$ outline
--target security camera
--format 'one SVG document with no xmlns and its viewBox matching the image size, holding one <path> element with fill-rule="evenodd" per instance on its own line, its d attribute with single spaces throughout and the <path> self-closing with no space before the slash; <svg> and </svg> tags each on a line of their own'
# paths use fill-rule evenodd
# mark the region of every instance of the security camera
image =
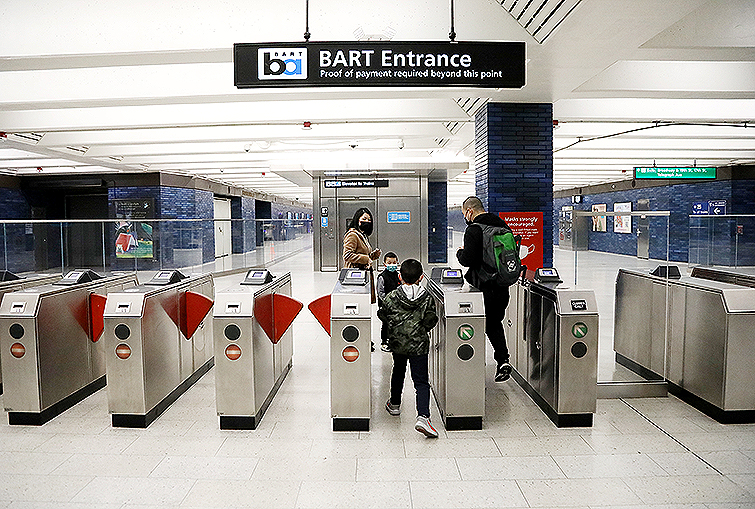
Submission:
<svg viewBox="0 0 755 509">
<path fill-rule="evenodd" d="M 250 144 L 246 144 L 244 147 L 244 151 L 248 153 L 249 152 L 251 151 L 252 147 L 252 145 Z"/>
<path fill-rule="evenodd" d="M 403 139 L 400 139 L 398 142 L 398 149 L 403 149 L 405 146 Z"/>
<path fill-rule="evenodd" d="M 356 149 L 358 147 L 358 143 L 357 142 L 353 142 L 349 144 L 349 147 L 352 149 Z"/>
</svg>

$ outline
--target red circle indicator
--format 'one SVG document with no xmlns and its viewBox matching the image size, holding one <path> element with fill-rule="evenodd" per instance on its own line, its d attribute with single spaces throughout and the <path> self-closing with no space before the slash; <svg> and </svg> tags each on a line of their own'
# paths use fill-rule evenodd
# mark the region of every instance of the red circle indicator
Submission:
<svg viewBox="0 0 755 509">
<path fill-rule="evenodd" d="M 233 361 L 239 359 L 242 353 L 241 348 L 235 344 L 230 344 L 225 350 L 225 354 L 227 358 Z"/>
<path fill-rule="evenodd" d="M 11 355 L 12 355 L 16 358 L 20 358 L 24 356 L 26 351 L 25 347 L 21 343 L 15 342 L 17 343 L 12 344 L 10 349 Z"/>
<path fill-rule="evenodd" d="M 130 357 L 131 353 L 131 348 L 126 344 L 120 344 L 116 347 L 115 352 L 116 356 L 124 360 Z"/>
<path fill-rule="evenodd" d="M 353 362 L 358 359 L 360 354 L 358 349 L 352 346 L 348 346 L 343 349 L 342 353 L 342 357 L 348 362 Z"/>
</svg>

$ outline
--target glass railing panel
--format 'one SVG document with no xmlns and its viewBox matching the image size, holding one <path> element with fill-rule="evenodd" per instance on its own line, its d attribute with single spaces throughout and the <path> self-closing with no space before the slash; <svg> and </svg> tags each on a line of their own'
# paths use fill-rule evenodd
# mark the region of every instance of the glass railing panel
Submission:
<svg viewBox="0 0 755 509">
<path fill-rule="evenodd" d="M 672 260 L 669 245 L 670 233 L 669 211 L 641 211 L 627 212 L 573 210 L 572 236 L 578 249 L 567 250 L 559 249 L 554 251 L 555 266 L 560 270 L 563 280 L 575 286 L 594 290 L 599 313 L 598 372 L 598 383 L 620 382 L 641 383 L 654 380 L 658 376 L 643 376 L 617 362 L 614 340 L 616 321 L 616 280 L 620 269 L 649 273 L 660 265 L 677 265 L 682 273 L 687 273 L 687 262 Z M 666 364 L 668 309 L 661 301 L 660 311 L 653 317 L 647 316 L 645 324 L 652 320 L 659 321 L 660 336 L 651 348 L 656 352 L 652 366 L 662 378 L 667 372 Z M 664 286 L 661 299 L 668 302 L 669 286 Z M 615 252 L 605 252 L 606 246 Z"/>
</svg>

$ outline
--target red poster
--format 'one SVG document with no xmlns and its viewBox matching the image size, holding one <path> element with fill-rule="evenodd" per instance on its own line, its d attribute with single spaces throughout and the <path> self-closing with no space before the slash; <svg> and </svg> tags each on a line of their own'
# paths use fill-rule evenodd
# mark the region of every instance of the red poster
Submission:
<svg viewBox="0 0 755 509">
<path fill-rule="evenodd" d="M 521 235 L 522 238 L 520 251 L 521 263 L 526 266 L 532 271 L 543 266 L 543 247 L 544 243 L 543 220 L 543 212 L 500 212 L 499 217 L 503 219 L 509 226 L 515 235 Z"/>
</svg>

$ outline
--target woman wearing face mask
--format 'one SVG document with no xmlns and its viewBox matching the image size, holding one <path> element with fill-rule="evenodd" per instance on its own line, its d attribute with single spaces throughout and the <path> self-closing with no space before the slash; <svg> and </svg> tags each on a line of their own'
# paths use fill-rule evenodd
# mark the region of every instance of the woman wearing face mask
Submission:
<svg viewBox="0 0 755 509">
<path fill-rule="evenodd" d="M 380 249 L 372 249 L 368 239 L 373 230 L 373 218 L 371 212 L 366 208 L 362 207 L 356 211 L 351 222 L 349 230 L 346 233 L 343 240 L 343 258 L 346 268 L 357 268 L 370 271 L 372 303 L 376 302 L 375 297 L 372 270 L 372 261 L 378 259 L 381 253 Z"/>
</svg>

